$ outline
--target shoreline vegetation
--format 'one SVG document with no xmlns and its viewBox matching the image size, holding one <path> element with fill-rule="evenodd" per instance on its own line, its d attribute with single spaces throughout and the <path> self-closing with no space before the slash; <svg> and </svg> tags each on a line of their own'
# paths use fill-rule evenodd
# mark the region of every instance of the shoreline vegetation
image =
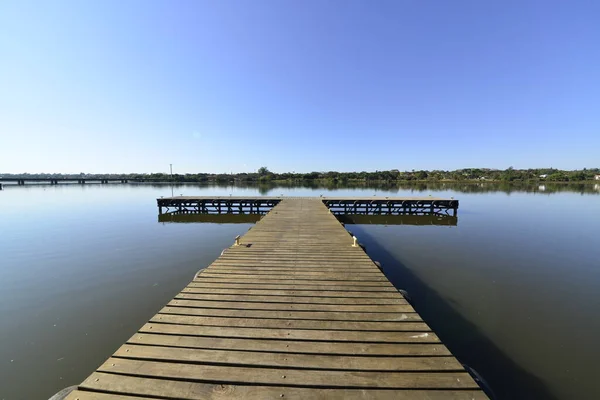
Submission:
<svg viewBox="0 0 600 400">
<path fill-rule="evenodd" d="M 529 169 L 515 169 L 511 167 L 505 170 L 478 168 L 470 168 L 451 171 L 435 170 L 431 171 L 423 170 L 417 170 L 405 171 L 393 170 L 369 172 L 339 172 L 335 171 L 300 173 L 291 172 L 281 173 L 272 172 L 266 167 L 261 167 L 258 171 L 249 173 L 221 174 L 208 173 L 182 174 L 156 173 L 98 174 L 64 174 L 44 173 L 0 174 L 0 178 L 21 179 L 37 179 L 42 178 L 65 179 L 92 179 L 101 177 L 110 178 L 126 179 L 143 182 L 204 183 L 223 182 L 246 183 L 300 183 L 304 182 L 325 183 L 393 183 L 422 182 L 443 183 L 494 182 L 498 183 L 541 182 L 566 183 L 570 182 L 585 183 L 600 183 L 600 168 L 576 170 L 560 170 L 551 168 Z"/>
</svg>

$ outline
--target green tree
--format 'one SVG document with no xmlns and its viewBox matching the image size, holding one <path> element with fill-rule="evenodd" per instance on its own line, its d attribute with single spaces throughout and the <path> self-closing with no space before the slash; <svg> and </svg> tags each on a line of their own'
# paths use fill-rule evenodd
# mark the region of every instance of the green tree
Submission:
<svg viewBox="0 0 600 400">
<path fill-rule="evenodd" d="M 417 172 L 416 173 L 415 175 L 417 179 L 422 180 L 423 180 L 427 179 L 428 175 L 429 174 L 425 171 L 421 170 Z"/>
<path fill-rule="evenodd" d="M 258 172 L 259 176 L 264 176 L 270 173 L 270 172 L 267 167 L 263 167 L 265 166 L 261 167 L 260 167 L 257 172 Z"/>
</svg>

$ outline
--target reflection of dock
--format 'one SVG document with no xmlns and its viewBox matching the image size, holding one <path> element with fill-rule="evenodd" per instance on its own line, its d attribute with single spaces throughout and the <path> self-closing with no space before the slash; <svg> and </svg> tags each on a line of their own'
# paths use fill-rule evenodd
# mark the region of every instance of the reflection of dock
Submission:
<svg viewBox="0 0 600 400">
<path fill-rule="evenodd" d="M 372 399 L 486 399 L 485 394 L 441 341 L 342 226 L 320 199 L 280 199 L 277 205 L 188 285 L 79 386 L 67 399 L 134 398 L 179 399 Z"/>
<path fill-rule="evenodd" d="M 420 225 L 457 226 L 458 217 L 444 214 L 422 215 L 349 215 L 340 214 L 336 216 L 339 221 L 348 224 L 367 224 L 390 225 Z M 211 223 L 226 224 L 255 223 L 260 220 L 262 214 L 226 214 L 190 213 L 174 213 L 160 214 L 158 217 L 158 222 L 165 223 Z"/>
<path fill-rule="evenodd" d="M 189 223 L 217 223 L 221 224 L 226 223 L 255 223 L 259 221 L 262 215 L 258 214 L 219 214 L 197 213 L 184 213 L 180 214 L 176 213 L 170 213 L 166 214 L 162 214 L 158 216 L 158 222 Z"/>
<path fill-rule="evenodd" d="M 458 221 L 458 217 L 443 214 L 421 215 L 351 215 L 353 214 L 346 215 L 342 214 L 337 216 L 338 220 L 346 224 L 367 224 L 390 225 L 419 225 L 456 226 Z"/>
</svg>

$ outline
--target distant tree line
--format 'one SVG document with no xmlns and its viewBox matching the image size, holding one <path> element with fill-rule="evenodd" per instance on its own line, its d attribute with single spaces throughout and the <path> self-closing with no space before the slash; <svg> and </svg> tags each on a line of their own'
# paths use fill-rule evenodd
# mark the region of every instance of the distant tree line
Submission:
<svg viewBox="0 0 600 400">
<path fill-rule="evenodd" d="M 433 182 L 456 181 L 530 182 L 537 181 L 562 182 L 576 182 L 593 181 L 600 173 L 600 168 L 576 170 L 562 170 L 551 168 L 525 169 L 515 169 L 511 167 L 504 170 L 480 168 L 469 168 L 450 171 L 440 170 L 417 170 L 405 171 L 393 170 L 369 172 L 337 172 L 337 171 L 298 173 L 293 172 L 277 173 L 271 171 L 266 167 L 261 167 L 258 171 L 249 173 L 223 174 L 206 173 L 184 174 L 153 173 L 105 174 L 51 174 L 47 173 L 27 174 L 0 174 L 0 178 L 21 178 L 90 179 L 103 177 L 108 178 L 128 179 L 133 181 L 154 182 L 277 182 L 285 181 L 290 182 L 320 181 L 345 184 L 351 182 L 361 183 L 376 182 Z"/>
</svg>

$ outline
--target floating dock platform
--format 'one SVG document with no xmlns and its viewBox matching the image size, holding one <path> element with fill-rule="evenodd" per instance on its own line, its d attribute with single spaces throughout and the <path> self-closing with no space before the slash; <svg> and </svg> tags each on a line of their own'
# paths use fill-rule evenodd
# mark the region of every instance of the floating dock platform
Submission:
<svg viewBox="0 0 600 400">
<path fill-rule="evenodd" d="M 334 215 L 435 215 L 435 214 L 456 216 L 459 204 L 458 200 L 430 197 L 354 197 L 350 198 L 334 197 L 317 197 L 311 198 L 303 197 L 249 197 L 227 196 L 216 197 L 198 196 L 176 196 L 157 199 L 159 214 L 174 212 L 180 213 L 211 214 L 263 214 L 267 212 L 284 199 L 311 199 L 322 202 Z"/>
</svg>

